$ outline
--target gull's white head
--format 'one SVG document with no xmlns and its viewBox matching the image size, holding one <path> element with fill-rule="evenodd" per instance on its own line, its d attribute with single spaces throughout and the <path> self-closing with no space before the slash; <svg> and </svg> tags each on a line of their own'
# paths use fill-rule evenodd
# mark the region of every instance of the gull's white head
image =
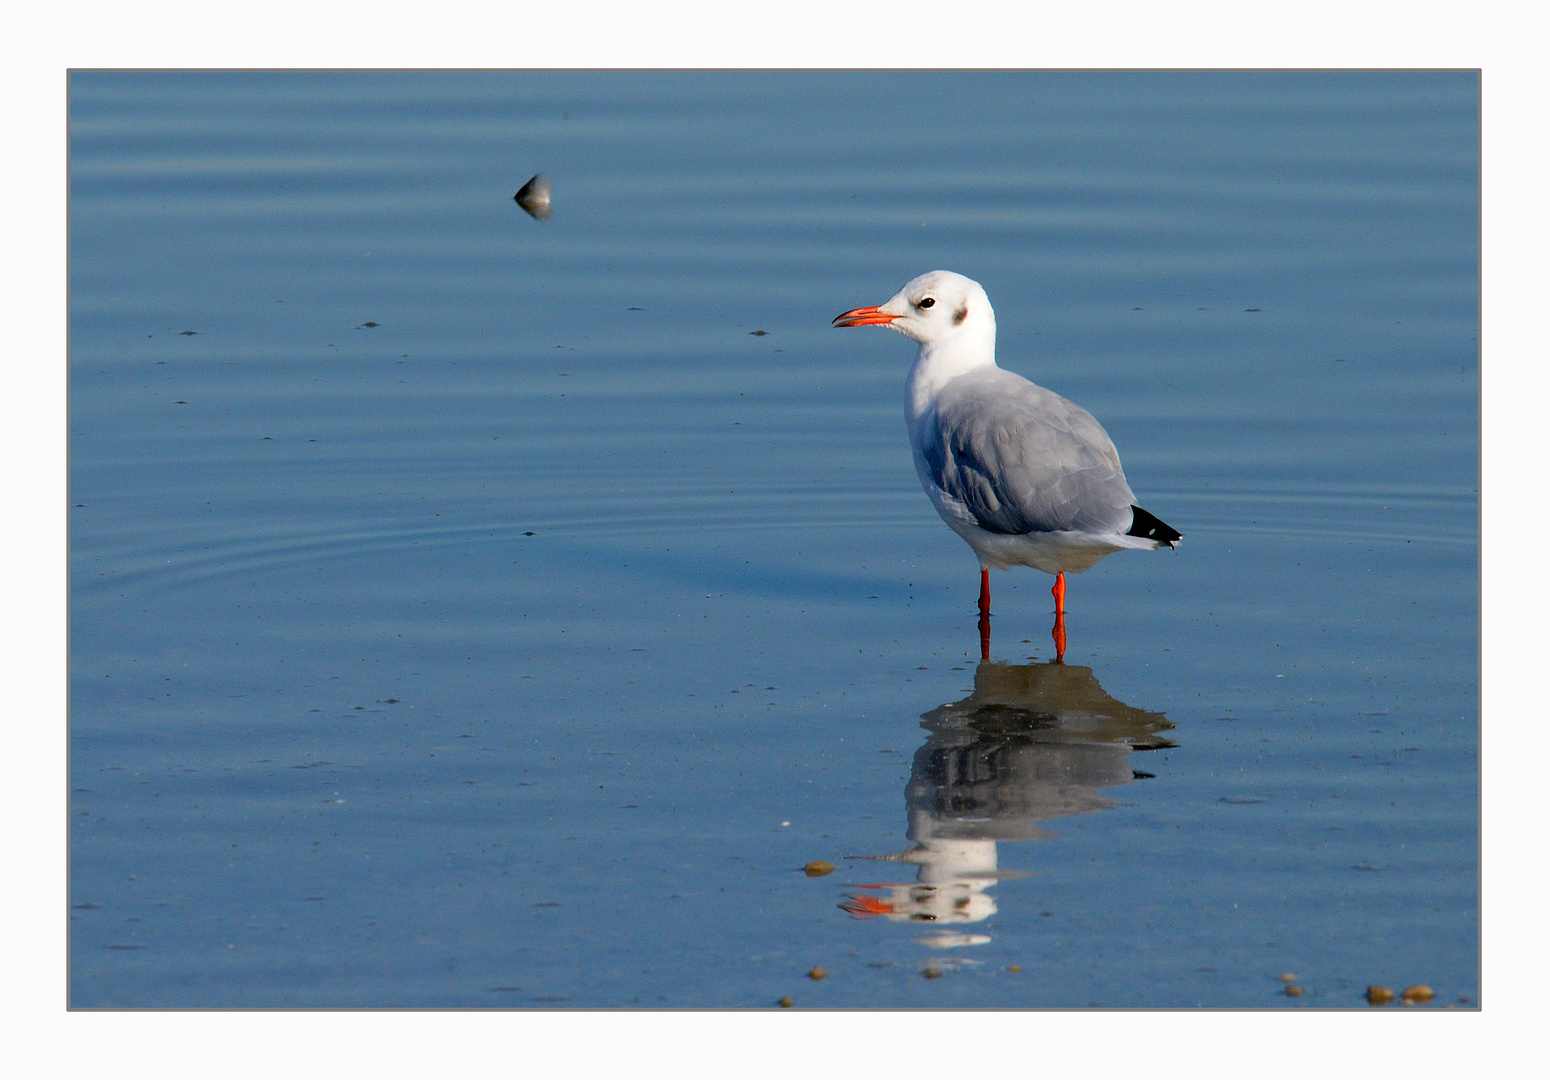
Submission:
<svg viewBox="0 0 1550 1080">
<path fill-rule="evenodd" d="M 985 291 L 977 282 L 954 272 L 933 271 L 914 278 L 882 306 L 853 309 L 835 318 L 833 326 L 885 325 L 927 347 L 946 343 L 987 346 L 993 356 L 995 332 L 994 314 Z"/>
</svg>

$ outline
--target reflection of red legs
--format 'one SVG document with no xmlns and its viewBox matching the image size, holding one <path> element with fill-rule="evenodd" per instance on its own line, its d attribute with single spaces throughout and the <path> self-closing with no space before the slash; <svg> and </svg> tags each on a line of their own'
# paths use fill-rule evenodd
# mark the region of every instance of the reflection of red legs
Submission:
<svg viewBox="0 0 1550 1080">
<path fill-rule="evenodd" d="M 1066 633 L 1064 623 L 1064 602 L 1066 585 L 1063 572 L 1058 572 L 1052 591 L 1056 604 L 1056 617 L 1052 633 L 1057 653 L 1056 662 L 1063 662 L 1063 655 L 1066 648 Z"/>
<path fill-rule="evenodd" d="M 989 660 L 990 638 L 990 597 L 988 569 L 982 568 L 978 627 L 980 636 L 981 654 L 981 660 Z"/>
</svg>

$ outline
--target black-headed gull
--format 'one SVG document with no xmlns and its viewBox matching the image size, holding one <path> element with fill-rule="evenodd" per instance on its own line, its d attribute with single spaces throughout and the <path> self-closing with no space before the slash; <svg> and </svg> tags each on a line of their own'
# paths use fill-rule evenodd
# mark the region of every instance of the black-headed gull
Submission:
<svg viewBox="0 0 1550 1080">
<path fill-rule="evenodd" d="M 989 571 L 1024 564 L 1055 575 L 1056 626 L 1053 632 L 1059 656 L 1064 654 L 1064 574 L 1084 572 L 1107 554 L 1122 550 L 1173 547 L 1182 535 L 1136 504 L 1111 438 L 1087 410 L 995 364 L 995 316 L 982 286 L 953 272 L 934 271 L 913 279 L 883 305 L 849 310 L 834 319 L 833 326 L 886 325 L 920 344 L 907 382 L 906 416 L 915 465 L 923 487 L 943 520 L 973 548 L 981 563 L 980 622 L 983 654 L 988 655 Z"/>
</svg>

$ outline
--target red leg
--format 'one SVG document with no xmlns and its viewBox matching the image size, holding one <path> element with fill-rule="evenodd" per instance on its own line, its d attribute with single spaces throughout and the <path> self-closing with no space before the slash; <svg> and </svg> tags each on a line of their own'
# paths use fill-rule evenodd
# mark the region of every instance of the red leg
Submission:
<svg viewBox="0 0 1550 1080">
<path fill-rule="evenodd" d="M 1056 604 L 1056 613 L 1055 623 L 1052 629 L 1052 635 L 1056 648 L 1056 662 L 1063 662 L 1063 657 L 1066 646 L 1066 633 L 1064 623 L 1064 603 L 1066 588 L 1066 584 L 1063 572 L 1058 572 L 1052 591 Z"/>
<path fill-rule="evenodd" d="M 981 654 L 981 660 L 989 660 L 990 654 L 990 638 L 991 634 L 989 576 L 988 569 L 982 568 L 978 627 L 980 636 Z"/>
</svg>

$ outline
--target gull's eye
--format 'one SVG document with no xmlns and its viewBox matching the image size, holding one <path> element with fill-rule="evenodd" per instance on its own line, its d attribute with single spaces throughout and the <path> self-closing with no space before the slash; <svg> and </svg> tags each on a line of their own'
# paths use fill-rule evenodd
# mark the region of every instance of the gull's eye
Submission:
<svg viewBox="0 0 1550 1080">
<path fill-rule="evenodd" d="M 919 301 L 917 306 L 923 309 L 931 308 L 936 303 L 933 297 L 925 297 Z"/>
</svg>

